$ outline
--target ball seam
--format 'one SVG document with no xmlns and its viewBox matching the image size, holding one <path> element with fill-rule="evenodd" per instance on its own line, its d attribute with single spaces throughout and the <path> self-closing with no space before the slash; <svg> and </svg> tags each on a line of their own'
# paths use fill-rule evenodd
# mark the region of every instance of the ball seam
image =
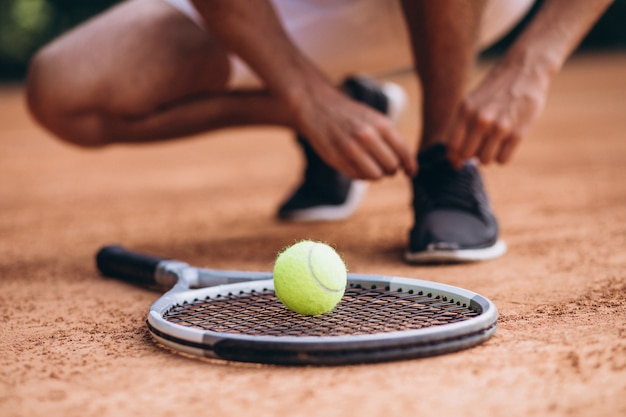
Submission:
<svg viewBox="0 0 626 417">
<path fill-rule="evenodd" d="M 337 293 L 341 291 L 343 289 L 333 289 L 326 286 L 319 280 L 314 271 L 312 267 L 312 257 L 314 248 L 319 245 L 318 243 L 314 243 L 309 249 L 307 266 L 310 274 L 318 285 L 325 291 L 332 293 Z"/>
</svg>

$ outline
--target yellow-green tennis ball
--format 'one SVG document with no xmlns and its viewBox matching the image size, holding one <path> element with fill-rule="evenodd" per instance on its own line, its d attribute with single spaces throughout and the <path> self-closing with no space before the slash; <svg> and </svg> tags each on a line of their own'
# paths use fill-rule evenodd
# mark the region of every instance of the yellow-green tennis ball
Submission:
<svg viewBox="0 0 626 417">
<path fill-rule="evenodd" d="M 275 292 L 278 298 L 290 309 L 298 313 L 306 315 L 318 315 L 331 311 L 343 297 L 347 281 L 347 271 L 344 262 L 333 248 L 323 243 L 305 240 L 291 246 L 280 253 L 276 260 L 273 273 Z"/>
</svg>

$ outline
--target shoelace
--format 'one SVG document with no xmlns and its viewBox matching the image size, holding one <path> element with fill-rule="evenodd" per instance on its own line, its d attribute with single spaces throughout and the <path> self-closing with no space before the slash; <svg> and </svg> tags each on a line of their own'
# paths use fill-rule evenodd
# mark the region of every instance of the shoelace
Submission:
<svg viewBox="0 0 626 417">
<path fill-rule="evenodd" d="M 416 189 L 416 203 L 423 208 L 433 209 L 442 208 L 447 208 L 458 209 L 471 212 L 477 215 L 483 216 L 483 212 L 482 208 L 487 207 L 487 203 L 477 171 L 475 167 L 471 165 L 467 165 L 458 171 L 455 170 L 446 163 L 441 163 L 425 172 L 420 173 L 417 186 L 423 190 Z"/>
</svg>

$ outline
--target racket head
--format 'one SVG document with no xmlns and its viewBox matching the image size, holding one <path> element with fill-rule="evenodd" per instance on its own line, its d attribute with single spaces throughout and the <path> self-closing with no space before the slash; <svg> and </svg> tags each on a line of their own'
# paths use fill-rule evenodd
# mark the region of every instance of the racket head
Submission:
<svg viewBox="0 0 626 417">
<path fill-rule="evenodd" d="M 286 365 L 336 365 L 377 362 L 433 356 L 469 348 L 487 341 L 496 331 L 498 313 L 494 304 L 483 296 L 458 287 L 410 278 L 349 273 L 346 292 L 341 302 L 332 312 L 314 317 L 300 315 L 289 310 L 276 298 L 270 273 L 210 270 L 166 260 L 157 269 L 157 277 L 179 278 L 177 284 L 151 306 L 147 321 L 149 331 L 157 342 L 173 350 L 207 358 L 231 361 Z M 209 285 L 217 280 L 225 284 L 205 288 L 189 289 Z"/>
</svg>

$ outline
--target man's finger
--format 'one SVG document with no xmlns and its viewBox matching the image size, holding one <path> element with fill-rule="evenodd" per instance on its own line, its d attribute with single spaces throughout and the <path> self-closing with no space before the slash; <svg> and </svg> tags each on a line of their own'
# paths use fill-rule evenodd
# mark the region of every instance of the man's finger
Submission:
<svg viewBox="0 0 626 417">
<path fill-rule="evenodd" d="M 375 160 L 386 175 L 392 175 L 396 172 L 400 162 L 398 157 L 394 151 L 382 136 L 385 132 L 380 132 L 371 126 L 366 126 L 354 134 L 356 139 L 362 146 L 367 153 Z"/>
<path fill-rule="evenodd" d="M 410 149 L 406 141 L 393 127 L 384 131 L 384 138 L 398 159 L 405 173 L 410 177 L 417 175 L 417 161 Z"/>
<path fill-rule="evenodd" d="M 488 119 L 478 116 L 473 119 L 470 127 L 467 131 L 464 143 L 463 143 L 459 152 L 461 156 L 465 160 L 476 156 L 479 149 L 482 145 L 486 135 L 490 128 L 491 123 Z"/>
<path fill-rule="evenodd" d="M 499 152 L 497 157 L 497 161 L 502 164 L 507 163 L 510 159 L 515 149 L 521 140 L 521 136 L 515 134 L 511 134 L 504 142 Z"/>
<path fill-rule="evenodd" d="M 340 142 L 340 148 L 339 150 L 345 159 L 345 163 L 352 167 L 356 172 L 356 178 L 363 179 L 371 179 L 369 180 L 379 179 L 384 176 L 384 172 L 380 165 L 373 159 L 357 141 L 352 138 L 344 138 Z"/>
<path fill-rule="evenodd" d="M 507 131 L 498 125 L 494 125 L 494 126 L 486 136 L 480 149 L 478 150 L 477 154 L 482 164 L 488 164 L 494 161 L 495 158 L 501 149 L 504 143 L 504 140 L 507 136 Z"/>
</svg>

